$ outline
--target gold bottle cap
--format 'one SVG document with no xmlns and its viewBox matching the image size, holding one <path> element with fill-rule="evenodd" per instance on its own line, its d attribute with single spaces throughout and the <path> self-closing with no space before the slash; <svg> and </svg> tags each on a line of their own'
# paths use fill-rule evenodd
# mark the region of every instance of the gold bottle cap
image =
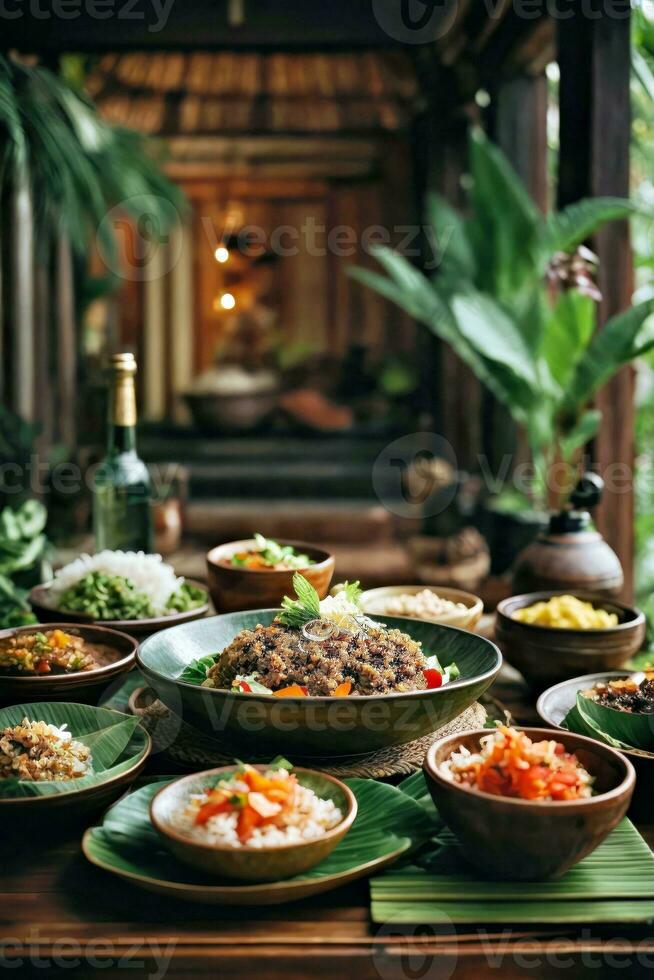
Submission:
<svg viewBox="0 0 654 980">
<path fill-rule="evenodd" d="M 122 372 L 135 374 L 137 370 L 137 364 L 133 353 L 129 352 L 113 354 L 110 359 L 110 366 L 112 370 Z"/>
</svg>

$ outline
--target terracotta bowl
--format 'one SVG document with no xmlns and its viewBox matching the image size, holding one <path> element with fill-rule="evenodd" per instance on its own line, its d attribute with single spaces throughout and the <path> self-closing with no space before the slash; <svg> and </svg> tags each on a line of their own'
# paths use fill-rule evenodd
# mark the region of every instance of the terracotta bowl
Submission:
<svg viewBox="0 0 654 980">
<path fill-rule="evenodd" d="M 482 599 L 468 592 L 452 588 L 422 585 L 388 586 L 364 591 L 361 597 L 361 606 L 365 612 L 384 617 L 385 602 L 390 599 L 405 594 L 415 595 L 427 589 L 437 594 L 440 598 L 465 605 L 465 609 L 452 611 L 436 617 L 413 617 L 421 620 L 464 629 L 473 629 L 481 617 L 484 608 Z"/>
<path fill-rule="evenodd" d="M 619 669 L 642 647 L 646 630 L 645 616 L 641 611 L 604 596 L 580 592 L 549 591 L 530 593 L 511 597 L 497 604 L 496 639 L 511 664 L 518 669 L 532 686 L 540 690 L 552 684 L 582 674 Z M 580 599 L 591 602 L 594 606 L 618 614 L 619 624 L 613 628 L 590 630 L 558 629 L 520 622 L 512 617 L 516 610 L 562 594 L 573 594 Z"/>
<path fill-rule="evenodd" d="M 576 704 L 578 692 L 587 690 L 599 683 L 624 678 L 629 672 L 623 670 L 593 674 L 577 677 L 560 683 L 548 689 L 540 695 L 536 706 L 539 715 L 544 722 L 554 728 L 560 729 L 568 713 Z M 654 752 L 635 749 L 620 749 L 621 753 L 627 757 L 633 765 L 637 776 L 637 782 L 630 813 L 633 817 L 647 821 L 651 815 L 651 802 L 654 797 Z"/>
<path fill-rule="evenodd" d="M 556 733 L 556 739 L 577 756 L 582 764 L 595 779 L 594 787 L 597 795 L 584 800 L 540 803 L 496 796 L 454 783 L 439 768 L 454 751 L 463 746 L 474 752 L 478 750 L 481 738 L 489 734 L 487 728 L 473 732 L 457 733 L 434 743 L 428 751 L 424 764 L 426 780 L 434 802 L 444 821 L 459 840 L 465 858 L 492 877 L 514 880 L 539 880 L 559 877 L 593 851 L 625 816 L 634 790 L 635 774 L 632 763 L 613 749 L 586 737 L 562 731 Z M 551 729 L 525 728 L 526 734 L 534 741 L 553 738 Z"/>
<path fill-rule="evenodd" d="M 235 553 L 257 549 L 254 538 L 219 545 L 208 552 L 206 556 L 209 588 L 214 605 L 218 612 L 235 612 L 251 609 L 279 607 L 285 595 L 294 596 L 292 581 L 296 570 L 271 571 L 236 568 L 225 564 Z M 299 569 L 304 577 L 316 588 L 321 599 L 327 595 L 334 570 L 335 558 L 330 553 L 303 542 L 280 540 L 280 544 L 293 546 L 299 553 L 306 554 L 316 563 L 304 569 Z"/>
<path fill-rule="evenodd" d="M 191 796 L 235 771 L 235 767 L 227 766 L 187 776 L 165 786 L 153 797 L 150 807 L 152 823 L 166 845 L 179 860 L 198 870 L 229 878 L 254 882 L 275 881 L 301 874 L 325 859 L 348 832 L 357 814 L 357 802 L 351 790 L 342 782 L 334 777 L 308 769 L 293 768 L 300 783 L 314 791 L 319 797 L 332 799 L 340 809 L 343 817 L 339 824 L 317 839 L 297 843 L 257 848 L 238 847 L 197 843 L 172 826 L 172 816 L 175 810 L 184 807 Z M 269 766 L 255 766 L 263 773 Z"/>
<path fill-rule="evenodd" d="M 27 703 L 40 700 L 61 701 L 80 700 L 96 699 L 103 688 L 120 675 L 132 669 L 134 665 L 138 643 L 134 638 L 120 631 L 97 626 L 85 626 L 68 623 L 49 623 L 32 625 L 0 631 L 0 641 L 16 635 L 29 634 L 43 630 L 60 629 L 65 632 L 80 636 L 90 643 L 96 644 L 102 648 L 102 663 L 92 670 L 72 672 L 67 674 L 18 676 L 0 673 L 0 703 Z"/>
</svg>

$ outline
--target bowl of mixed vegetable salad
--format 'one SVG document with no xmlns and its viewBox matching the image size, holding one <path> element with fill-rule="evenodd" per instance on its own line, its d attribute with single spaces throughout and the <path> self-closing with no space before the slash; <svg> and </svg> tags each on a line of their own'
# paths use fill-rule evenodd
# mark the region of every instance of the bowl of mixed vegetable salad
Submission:
<svg viewBox="0 0 654 980">
<path fill-rule="evenodd" d="M 323 599 L 327 595 L 334 570 L 335 558 L 329 552 L 303 542 L 269 539 L 256 532 L 252 538 L 235 541 L 215 547 L 206 555 L 209 588 L 215 608 L 220 612 L 235 612 L 247 609 L 278 607 L 285 596 L 291 593 L 294 573 L 300 571 Z"/>
<path fill-rule="evenodd" d="M 208 611 L 208 595 L 205 586 L 176 576 L 172 567 L 164 563 L 160 555 L 106 550 L 93 556 L 83 555 L 57 571 L 51 581 L 32 589 L 28 598 L 41 623 L 64 619 L 71 623 L 96 623 L 138 634 L 150 633 L 168 626 L 199 618 Z"/>
</svg>

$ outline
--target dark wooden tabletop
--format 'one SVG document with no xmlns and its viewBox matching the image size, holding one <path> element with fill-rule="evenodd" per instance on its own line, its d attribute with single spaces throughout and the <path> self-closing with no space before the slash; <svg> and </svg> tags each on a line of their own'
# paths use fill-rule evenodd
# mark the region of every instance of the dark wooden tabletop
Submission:
<svg viewBox="0 0 654 980">
<path fill-rule="evenodd" d="M 80 851 L 80 840 L 86 821 L 76 823 L 70 814 L 66 826 L 27 828 L 2 836 L 0 843 L 2 866 L 0 889 L 0 968 L 16 968 L 15 976 L 45 976 L 50 969 L 65 969 L 68 977 L 87 977 L 97 972 L 105 978 L 122 977 L 245 977 L 260 980 L 328 980 L 411 980 L 415 978 L 475 980 L 484 975 L 506 978 L 603 976 L 618 971 L 624 978 L 649 974 L 654 970 L 654 931 L 624 927 L 546 928 L 535 930 L 461 927 L 457 934 L 438 935 L 436 928 L 380 926 L 370 922 L 368 884 L 364 881 L 299 903 L 262 908 L 228 908 L 183 904 L 133 888 L 88 864 Z M 517 722 L 533 722 L 533 701 L 513 676 L 503 675 L 493 691 L 503 704 L 508 703 Z M 654 824 L 639 827 L 654 846 Z"/>
</svg>

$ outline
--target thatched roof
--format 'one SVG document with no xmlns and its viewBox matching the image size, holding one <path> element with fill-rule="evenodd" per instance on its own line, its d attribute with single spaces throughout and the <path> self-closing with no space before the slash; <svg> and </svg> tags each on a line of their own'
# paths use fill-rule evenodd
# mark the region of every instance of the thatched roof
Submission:
<svg viewBox="0 0 654 980">
<path fill-rule="evenodd" d="M 103 56 L 91 74 L 88 87 L 106 119 L 152 134 L 205 135 L 228 132 L 320 132 L 398 130 L 407 125 L 416 109 L 417 83 L 411 60 L 403 53 L 366 51 L 349 53 L 275 54 L 218 52 L 174 53 L 135 53 Z"/>
</svg>

